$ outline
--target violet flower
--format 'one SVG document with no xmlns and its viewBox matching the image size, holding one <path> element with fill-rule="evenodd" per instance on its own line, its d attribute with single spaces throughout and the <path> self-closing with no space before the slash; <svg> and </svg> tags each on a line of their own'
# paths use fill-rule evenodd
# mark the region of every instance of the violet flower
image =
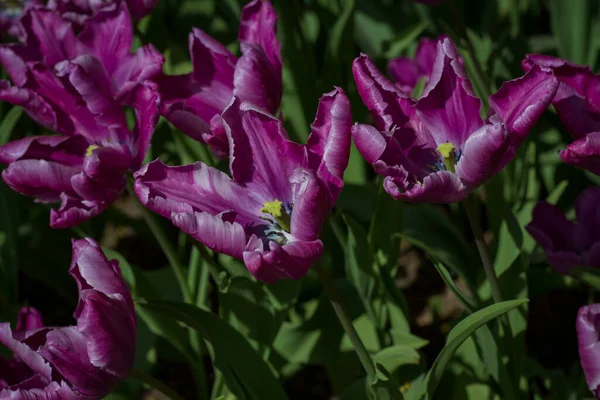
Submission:
<svg viewBox="0 0 600 400">
<path fill-rule="evenodd" d="M 100 12 L 112 9 L 122 3 L 126 4 L 134 20 L 139 20 L 150 13 L 156 5 L 159 0 L 87 0 L 83 1 L 65 0 L 48 0 L 47 8 L 54 10 L 59 13 L 65 18 L 76 23 L 84 23 L 90 17 L 95 15 Z"/>
<path fill-rule="evenodd" d="M 7 185 L 21 194 L 36 197 L 37 202 L 61 202 L 60 208 L 51 210 L 50 225 L 54 228 L 63 228 L 73 226 L 100 213 L 121 195 L 126 185 L 125 173 L 139 169 L 147 151 L 154 128 L 158 120 L 158 105 L 160 98 L 155 83 L 147 82 L 139 85 L 128 95 L 130 104 L 135 112 L 137 122 L 132 133 L 128 128 L 125 110 L 112 96 L 104 70 L 96 59 L 84 55 L 71 62 L 59 63 L 53 71 L 40 65 L 33 68 L 24 78 L 23 88 L 5 87 L 5 99 L 10 95 L 11 103 L 22 104 L 40 123 L 59 132 L 61 136 L 33 136 L 14 141 L 0 147 L 0 162 L 9 165 L 3 172 L 2 176 Z"/>
<path fill-rule="evenodd" d="M 254 0 L 243 8 L 238 36 L 242 53 L 239 59 L 218 42 L 199 29 L 194 28 L 189 37 L 189 50 L 194 71 L 186 75 L 172 76 L 164 75 L 158 79 L 162 97 L 161 114 L 181 131 L 194 139 L 209 145 L 216 156 L 227 157 L 229 153 L 228 143 L 220 116 L 235 94 L 241 101 L 249 101 L 273 114 L 279 109 L 282 93 L 282 68 L 279 42 L 276 37 L 277 23 L 277 16 L 270 2 L 266 0 Z"/>
<path fill-rule="evenodd" d="M 598 400 L 600 397 L 600 343 L 599 339 L 600 335 L 600 304 L 591 304 L 580 308 L 577 316 L 576 327 L 578 339 L 579 352 L 580 360 L 588 386 Z"/>
<path fill-rule="evenodd" d="M 5 1 L 0 4 L 0 35 L 5 34 L 14 37 L 23 37 L 24 33 L 20 23 L 20 19 L 24 12 L 30 8 L 44 5 L 44 0 L 17 0 L 15 1 Z"/>
<path fill-rule="evenodd" d="M 107 395 L 119 380 L 127 377 L 133 365 L 136 339 L 136 323 L 135 312 L 130 292 L 122 279 L 117 260 L 109 261 L 96 242 L 90 239 L 73 240 L 73 257 L 69 272 L 77 282 L 79 290 L 79 302 L 74 314 L 76 325 L 63 327 L 43 327 L 39 314 L 34 309 L 22 310 L 16 329 L 12 331 L 9 323 L 0 323 L 0 343 L 6 346 L 14 355 L 10 361 L 0 356 L 0 399 L 53 399 L 100 399 Z"/>
<path fill-rule="evenodd" d="M 553 104 L 561 121 L 574 140 L 566 149 L 559 152 L 561 159 L 565 162 L 574 166 L 586 169 L 595 174 L 600 175 L 600 75 L 593 74 L 589 67 L 581 66 L 562 59 L 540 55 L 527 55 L 522 64 L 525 70 L 529 70 L 536 65 L 551 70 L 560 82 Z"/>
<path fill-rule="evenodd" d="M 310 137 L 304 146 L 290 141 L 280 121 L 260 108 L 248 102 L 242 102 L 236 96 L 223 114 L 223 125 L 231 150 L 229 161 L 231 176 L 199 162 L 191 165 L 172 167 L 166 166 L 158 160 L 147 165 L 136 173 L 135 191 L 143 204 L 154 212 L 171 219 L 176 226 L 213 250 L 243 260 L 251 273 L 259 280 L 270 283 L 282 278 L 301 279 L 323 252 L 323 245 L 318 236 L 328 213 L 333 206 L 343 186 L 343 174 L 349 159 L 351 118 L 349 101 L 341 89 L 336 89 L 321 98 Z"/>
<path fill-rule="evenodd" d="M 600 267 L 600 214 L 598 206 L 600 202 L 600 187 L 591 187 L 580 194 L 575 204 L 577 223 L 567 220 L 561 209 L 546 202 L 539 202 L 533 210 L 533 218 L 526 228 L 531 235 L 545 251 L 548 263 L 561 273 L 568 273 L 571 267 L 582 266 Z"/>
<path fill-rule="evenodd" d="M 164 58 L 152 45 L 141 46 L 135 53 L 131 53 L 133 38 L 133 27 L 127 7 L 123 1 L 119 7 L 100 12 L 88 20 L 80 34 L 74 34 L 72 23 L 51 10 L 38 8 L 28 10 L 20 21 L 27 37 L 22 44 L 10 44 L 0 46 L 0 61 L 6 69 L 14 87 L 7 82 L 0 81 L 0 100 L 20 105 L 36 120 L 42 119 L 40 107 L 49 108 L 48 102 L 53 102 L 56 106 L 61 107 L 61 98 L 50 99 L 44 92 L 48 84 L 39 74 L 56 72 L 57 66 L 66 61 L 76 62 L 83 57 L 94 57 L 98 62 L 95 68 L 98 74 L 106 75 L 105 90 L 120 101 L 125 103 L 131 90 L 140 83 L 156 76 L 161 71 Z"/>
<path fill-rule="evenodd" d="M 423 38 L 419 42 L 416 51 L 414 59 L 406 57 L 401 57 L 390 60 L 387 65 L 387 69 L 389 74 L 400 89 L 408 94 L 412 92 L 420 79 L 424 78 L 426 84 L 432 72 L 435 58 L 438 39 Z M 441 39 L 446 36 L 442 36 Z"/>
<path fill-rule="evenodd" d="M 376 172 L 385 177 L 384 188 L 395 199 L 417 202 L 448 203 L 459 201 L 503 168 L 514 156 L 519 145 L 554 96 L 558 83 L 551 73 L 543 71 L 538 67 L 518 79 L 506 82 L 490 99 L 491 109 L 487 119 L 483 120 L 480 115 L 481 102 L 475 95 L 462 66 L 455 45 L 448 37 L 438 42 L 431 77 L 421 97 L 415 101 L 385 78 L 366 55 L 362 55 L 353 62 L 353 71 L 359 94 L 374 118 L 374 126 L 358 124 L 353 126 L 352 133 L 356 146 L 368 163 L 372 164 Z"/>
</svg>

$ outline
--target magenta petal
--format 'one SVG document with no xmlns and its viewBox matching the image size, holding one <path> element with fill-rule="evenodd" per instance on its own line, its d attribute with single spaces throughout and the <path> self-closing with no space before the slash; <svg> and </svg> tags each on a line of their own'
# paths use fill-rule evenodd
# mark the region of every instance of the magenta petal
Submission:
<svg viewBox="0 0 600 400">
<path fill-rule="evenodd" d="M 161 73 L 164 60 L 163 54 L 150 44 L 138 48 L 134 54 L 130 54 L 120 61 L 119 65 L 111 77 L 115 83 L 115 85 L 118 89 L 116 95 L 118 99 L 122 98 L 124 94 L 128 94 L 135 86 L 147 80 L 155 78 Z"/>
<path fill-rule="evenodd" d="M 577 240 L 583 248 L 588 249 L 592 247 L 596 242 L 600 242 L 600 207 L 597 206 L 600 204 L 600 187 L 589 187 L 579 195 L 575 203 L 577 223 Z"/>
<path fill-rule="evenodd" d="M 599 339 L 600 329 L 600 304 L 591 304 L 580 308 L 577 316 L 576 327 L 578 339 L 580 360 L 585 376 L 588 387 L 597 397 L 600 393 L 600 343 Z"/>
<path fill-rule="evenodd" d="M 263 51 L 269 60 L 276 75 L 272 78 L 281 80 L 281 65 L 280 44 L 276 37 L 277 29 L 277 15 L 271 3 L 267 0 L 255 0 L 243 7 L 238 35 L 238 40 L 240 41 L 243 53 L 246 54 L 246 47 L 254 47 L 249 45 L 254 45 Z"/>
<path fill-rule="evenodd" d="M 386 149 L 386 140 L 381 133 L 373 126 L 355 123 L 351 130 L 355 145 L 367 163 L 372 164 L 380 159 Z"/>
<path fill-rule="evenodd" d="M 57 117 L 51 106 L 40 96 L 32 90 L 11 86 L 9 82 L 5 81 L 0 81 L 0 101 L 4 101 L 14 105 L 21 106 L 33 120 L 46 127 L 53 130 L 57 130 Z"/>
<path fill-rule="evenodd" d="M 87 342 L 87 351 L 92 365 L 118 378 L 126 378 L 133 365 L 135 352 L 136 332 L 135 312 L 128 292 L 129 299 L 125 299 L 121 294 L 114 294 L 108 295 L 96 290 L 85 290 L 81 292 L 80 299 L 81 304 L 79 308 L 80 313 L 77 320 L 77 330 L 83 334 Z"/>
<path fill-rule="evenodd" d="M 133 132 L 134 142 L 133 147 L 137 152 L 133 154 L 134 160 L 134 170 L 140 167 L 143 161 L 147 151 L 150 146 L 152 136 L 159 119 L 159 112 L 158 108 L 160 101 L 160 94 L 157 85 L 151 82 L 147 81 L 138 86 L 132 94 L 131 106 L 134 108 L 136 115 L 136 125 Z"/>
<path fill-rule="evenodd" d="M 125 2 L 121 2 L 120 6 L 113 9 L 99 12 L 87 21 L 84 29 L 78 37 L 82 48 L 79 49 L 79 54 L 89 54 L 95 56 L 102 64 L 110 77 L 118 68 L 121 61 L 129 56 L 130 51 L 133 39 L 133 28 L 131 18 L 127 9 Z"/>
<path fill-rule="evenodd" d="M 13 334 L 8 323 L 0 323 L 0 342 L 10 350 L 16 356 L 31 369 L 34 373 L 39 375 L 47 382 L 52 381 L 52 368 L 39 354 L 24 343 L 22 343 L 13 338 Z"/>
<path fill-rule="evenodd" d="M 461 63 L 459 54 L 453 42 L 447 37 L 437 43 L 437 53 L 430 79 L 415 107 L 420 118 L 431 134 L 437 145 L 448 142 L 454 144 L 456 148 L 461 148 L 471 133 L 477 131 L 483 124 L 480 114 L 481 102 L 475 95 Z"/>
<path fill-rule="evenodd" d="M 300 279 L 304 277 L 314 262 L 319 259 L 323 251 L 323 243 L 319 240 L 309 242 L 297 241 L 286 244 L 283 247 L 273 241 L 269 242 L 269 250 L 265 251 L 254 249 L 247 249 L 243 254 L 244 261 L 251 274 L 260 280 L 266 283 L 273 283 L 283 278 Z"/>
<path fill-rule="evenodd" d="M 490 97 L 490 104 L 511 132 L 515 132 L 522 136 L 526 135 L 543 112 L 550 104 L 556 92 L 558 85 L 558 80 L 549 72 L 544 71 L 539 67 L 536 66 L 520 78 L 505 82 L 499 90 Z"/>
<path fill-rule="evenodd" d="M 367 55 L 361 53 L 361 56 L 355 59 L 352 66 L 352 70 L 359 94 L 362 100 L 369 110 L 375 122 L 376 128 L 381 131 L 391 131 L 395 128 L 403 125 L 408 121 L 407 110 L 412 107 L 412 102 L 408 94 L 401 91 L 381 73 Z"/>
<path fill-rule="evenodd" d="M 267 56 L 261 49 L 252 47 L 247 47 L 245 53 L 238 61 L 235 70 L 234 81 L 234 95 L 244 101 L 248 101 L 272 113 L 278 111 L 281 100 L 282 92 L 281 72 L 277 72 L 269 62 Z"/>
<path fill-rule="evenodd" d="M 421 70 L 412 60 L 407 57 L 401 57 L 388 61 L 387 68 L 388 73 L 401 90 L 407 93 L 411 93 L 421 76 Z"/>
<path fill-rule="evenodd" d="M 19 387 L 15 388 L 0 389 L 0 399 L 20 400 L 23 399 L 49 400 L 81 400 L 80 394 L 75 394 L 67 385 L 64 381 L 60 383 L 52 382 L 42 388 Z"/>
<path fill-rule="evenodd" d="M 559 152 L 561 159 L 565 162 L 576 167 L 583 168 L 597 175 L 600 175 L 600 132 L 592 132 L 570 144 L 566 149 Z"/>
<path fill-rule="evenodd" d="M 296 238 L 303 241 L 311 241 L 316 240 L 321 230 L 323 222 L 326 220 L 327 214 L 333 205 L 326 190 L 313 171 L 297 169 L 292 176 L 290 180 L 294 187 L 294 208 L 291 217 L 291 234 Z"/>
<path fill-rule="evenodd" d="M 172 213 L 183 213 L 206 212 L 212 215 L 216 215 L 226 210 L 232 210 L 237 213 L 236 221 L 243 225 L 255 223 L 259 212 L 264 202 L 253 193 L 246 190 L 232 181 L 230 177 L 218 170 L 201 163 L 177 167 L 167 167 L 159 159 L 148 164 L 135 174 L 136 181 L 134 187 L 135 192 L 142 203 L 151 210 L 167 218 L 171 218 Z"/>
<path fill-rule="evenodd" d="M 69 137 L 53 136 L 32 136 L 10 142 L 4 145 L 0 146 L 0 162 L 6 164 L 23 159 L 41 159 L 71 166 L 80 166 L 83 162 L 85 152 L 89 145 L 85 138 L 78 136 Z"/>
<path fill-rule="evenodd" d="M 384 188 L 394 199 L 415 202 L 442 203 L 450 203 L 457 202 L 463 199 L 467 196 L 468 192 L 456 174 L 446 171 L 440 171 L 426 176 L 421 183 L 417 182 L 406 185 L 406 181 L 399 180 L 393 175 L 388 175 L 384 181 Z"/>
<path fill-rule="evenodd" d="M 513 158 L 516 153 L 516 147 L 511 147 L 509 141 L 509 134 L 503 124 L 487 124 L 469 136 L 464 145 L 461 156 L 456 166 L 456 173 L 464 184 L 471 190 L 476 188 L 499 171 Z"/>
<path fill-rule="evenodd" d="M 349 160 L 352 120 L 349 101 L 342 89 L 336 88 L 335 90 L 323 95 L 320 100 L 315 119 L 311 127 L 311 133 L 306 144 L 309 154 L 309 166 L 316 171 L 318 176 L 328 185 L 332 201 L 335 201 L 343 185 L 343 175 Z"/>
<path fill-rule="evenodd" d="M 596 131 L 600 131 L 600 77 L 591 72 L 590 68 L 575 64 L 565 60 L 548 56 L 534 54 L 530 54 L 523 60 L 522 64 L 525 70 L 530 70 L 537 65 L 551 70 L 560 83 L 555 96 L 552 102 L 562 122 L 572 136 L 576 139 L 583 137 L 585 134 Z"/>
<path fill-rule="evenodd" d="M 158 0 L 127 0 L 127 3 L 131 12 L 132 17 L 136 20 L 140 20 L 141 19 L 152 11 L 158 2 Z"/>
<path fill-rule="evenodd" d="M 45 327 L 43 323 L 41 313 L 32 307 L 22 307 L 19 312 L 18 317 L 17 323 L 15 331 L 19 332 L 26 331 L 34 330 Z"/>
<path fill-rule="evenodd" d="M 71 177 L 79 172 L 79 168 L 59 164 L 55 162 L 43 160 L 26 159 L 12 162 L 7 169 L 3 171 L 2 176 L 7 185 L 17 192 L 25 195 L 38 197 L 40 201 L 46 202 L 58 200 L 60 193 L 64 192 L 73 193 L 71 185 Z"/>
<path fill-rule="evenodd" d="M 65 193 L 60 194 L 61 205 L 58 210 L 52 209 L 50 213 L 50 226 L 55 229 L 59 229 L 72 227 L 98 214 L 107 208 L 108 204 L 91 201 L 85 201 L 78 197 L 72 196 Z"/>
<path fill-rule="evenodd" d="M 190 34 L 189 39 L 189 47 L 193 68 L 192 76 L 193 80 L 204 85 L 218 83 L 220 87 L 229 87 L 233 91 L 233 78 L 237 58 L 228 50 L 224 46 L 201 30 L 194 28 Z M 225 106 L 231 97 L 231 93 L 227 96 L 224 92 L 220 99 L 226 99 L 222 109 Z"/>
<path fill-rule="evenodd" d="M 61 61 L 71 59 L 76 56 L 76 47 L 77 39 L 74 34 L 70 23 L 59 15 L 50 10 L 39 8 L 35 8 L 30 10 L 22 17 L 21 21 L 27 33 L 27 47 L 30 49 L 38 49 L 45 65 L 52 66 Z"/>
<path fill-rule="evenodd" d="M 69 383 L 81 393 L 86 396 L 92 396 L 95 398 L 101 398 L 110 392 L 113 383 L 116 383 L 116 377 L 95 367 L 91 363 L 88 355 L 87 338 L 74 327 L 66 327 L 54 329 L 47 334 L 47 341 L 38 351 L 42 356 L 52 364 Z"/>
<path fill-rule="evenodd" d="M 215 251 L 237 258 L 241 258 L 245 247 L 247 243 L 246 236 L 244 229 L 239 223 L 226 221 L 219 215 L 212 215 L 205 212 L 198 212 L 194 213 L 174 213 L 171 217 L 174 225 L 178 227 L 193 238 Z"/>
<path fill-rule="evenodd" d="M 0 47 L 0 61 L 14 85 L 20 87 L 26 84 L 27 80 L 29 79 L 28 72 L 28 67 L 27 63 L 33 59 L 38 58 L 34 51 L 27 49 L 20 45 L 5 45 Z"/>
</svg>

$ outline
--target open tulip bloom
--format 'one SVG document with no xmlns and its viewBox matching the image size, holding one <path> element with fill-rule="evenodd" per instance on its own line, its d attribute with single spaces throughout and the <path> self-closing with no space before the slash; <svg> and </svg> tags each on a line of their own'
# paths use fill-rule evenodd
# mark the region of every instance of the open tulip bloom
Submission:
<svg viewBox="0 0 600 400">
<path fill-rule="evenodd" d="M 0 99 L 23 107 L 32 118 L 59 135 L 29 137 L 0 146 L 0 162 L 9 165 L 2 175 L 5 182 L 15 191 L 33 197 L 39 202 L 61 202 L 59 209 L 51 212 L 50 223 L 55 229 L 73 226 L 101 212 L 120 196 L 126 185 L 125 173 L 135 171 L 140 167 L 159 116 L 158 107 L 160 99 L 156 84 L 142 79 L 162 62 L 162 56 L 146 59 L 144 54 L 156 51 L 150 47 L 138 49 L 138 53 L 130 54 L 132 22 L 123 3 L 119 9 L 98 14 L 87 22 L 86 28 L 78 38 L 73 35 L 70 23 L 48 10 L 32 9 L 23 17 L 23 25 L 28 33 L 27 45 L 8 45 L 0 48 L 0 58 L 13 82 L 0 81 Z M 134 108 L 137 122 L 133 132 L 129 130 L 123 103 Z M 116 34 L 107 39 L 106 31 Z"/>
<path fill-rule="evenodd" d="M 0 323 L 0 343 L 13 352 L 13 358 L 9 360 L 0 355 L 0 399 L 39 399 L 43 400 L 76 399 L 103 399 L 119 381 L 128 375 L 133 365 L 135 352 L 136 320 L 134 307 L 130 292 L 121 277 L 118 263 L 107 259 L 97 243 L 90 239 L 73 240 L 73 255 L 70 273 L 77 282 L 79 290 L 79 302 L 74 315 L 77 325 L 64 327 L 44 327 L 39 314 L 34 310 L 22 309 L 16 329 L 12 331 L 9 323 Z"/>
<path fill-rule="evenodd" d="M 228 142 L 220 116 L 234 95 L 242 101 L 252 102 L 270 113 L 274 113 L 279 109 L 282 93 L 282 71 L 280 45 L 276 37 L 277 16 L 270 2 L 265 0 L 254 0 L 243 8 L 238 36 L 242 53 L 239 59 L 220 43 L 199 29 L 193 29 L 189 36 L 189 50 L 194 71 L 186 75 L 174 76 L 165 75 L 157 79 L 159 83 L 163 100 L 161 107 L 162 115 L 185 134 L 210 146 L 214 154 L 219 157 L 226 157 L 229 153 Z"/>
<path fill-rule="evenodd" d="M 600 202 L 600 188 L 593 187 L 585 190 L 577 199 L 575 206 L 577 223 L 567 220 L 561 209 L 546 202 L 539 202 L 533 210 L 533 218 L 526 228 L 531 235 L 545 251 L 548 263 L 561 273 L 568 273 L 571 267 L 584 266 L 600 267 L 600 215 L 598 206 Z"/>
<path fill-rule="evenodd" d="M 590 304 L 580 308 L 577 316 L 576 325 L 578 341 L 578 346 L 581 365 L 583 369 L 588 387 L 594 394 L 596 399 L 600 399 L 600 342 L 597 340 L 600 335 L 600 304 Z"/>
<path fill-rule="evenodd" d="M 574 166 L 586 169 L 595 174 L 600 175 L 600 76 L 592 73 L 589 67 L 581 66 L 568 61 L 548 56 L 534 54 L 526 57 L 522 63 L 525 70 L 529 70 L 539 65 L 545 69 L 551 70 L 560 82 L 556 95 L 552 102 L 561 121 L 574 140 L 566 149 L 559 152 L 561 159 L 565 162 Z"/>
<path fill-rule="evenodd" d="M 349 159 L 351 118 L 349 101 L 341 89 L 336 89 L 321 98 L 311 134 L 305 146 L 290 141 L 280 121 L 251 103 L 241 101 L 236 97 L 223 113 L 223 123 L 230 149 L 229 164 L 231 176 L 200 162 L 180 167 L 170 167 L 157 160 L 149 164 L 136 173 L 135 191 L 145 206 L 163 216 L 171 219 L 176 226 L 213 250 L 243 260 L 251 273 L 257 278 L 268 283 L 284 278 L 300 279 L 323 252 L 323 245 L 318 236 L 328 213 L 333 206 L 343 186 L 342 176 Z"/>
<path fill-rule="evenodd" d="M 432 73 L 421 97 L 416 101 L 384 77 L 367 56 L 363 54 L 353 62 L 353 72 L 359 94 L 374 118 L 374 126 L 359 124 L 353 126 L 352 133 L 356 146 L 368 163 L 372 164 L 376 172 L 385 177 L 384 188 L 395 199 L 417 202 L 448 203 L 459 201 L 503 168 L 514 157 L 518 147 L 534 124 L 551 101 L 557 89 L 558 81 L 551 73 L 535 67 L 521 78 L 506 82 L 489 99 L 491 110 L 485 121 L 480 116 L 481 101 L 476 97 L 467 78 L 454 43 L 448 37 L 438 41 Z"/>
</svg>

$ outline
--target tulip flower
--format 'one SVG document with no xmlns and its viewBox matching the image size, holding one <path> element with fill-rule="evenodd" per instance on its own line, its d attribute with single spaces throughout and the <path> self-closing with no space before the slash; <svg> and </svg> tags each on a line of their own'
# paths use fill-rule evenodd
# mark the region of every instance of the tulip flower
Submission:
<svg viewBox="0 0 600 400">
<path fill-rule="evenodd" d="M 327 214 L 333 206 L 343 186 L 343 174 L 349 159 L 351 118 L 349 101 L 341 89 L 336 89 L 321 98 L 310 137 L 304 146 L 290 141 L 280 121 L 253 104 L 241 101 L 236 96 L 223 114 L 223 124 L 231 151 L 229 158 L 230 175 L 199 162 L 192 165 L 169 167 L 157 160 L 147 165 L 136 173 L 135 191 L 142 203 L 154 212 L 171 219 L 176 226 L 213 250 L 243 260 L 251 273 L 259 280 L 270 283 L 282 278 L 300 279 L 323 253 L 323 245 L 318 236 Z"/>
<path fill-rule="evenodd" d="M 593 393 L 596 399 L 600 399 L 600 342 L 598 339 L 600 335 L 600 304 L 591 304 L 580 308 L 577 316 L 576 325 L 580 360 L 584 373 L 588 387 Z"/>
<path fill-rule="evenodd" d="M 120 3 L 125 2 L 134 20 L 139 20 L 151 12 L 157 4 L 158 0 L 113 0 L 91 1 L 55 0 L 48 0 L 47 8 L 54 10 L 62 15 L 66 18 L 76 23 L 83 23 L 91 16 L 93 16 L 100 12 L 116 8 Z"/>
<path fill-rule="evenodd" d="M 356 146 L 368 163 L 372 164 L 376 172 L 384 177 L 384 188 L 395 199 L 417 202 L 448 203 L 460 201 L 503 168 L 514 156 L 518 147 L 530 129 L 548 105 L 556 92 L 558 81 L 550 73 L 536 67 L 519 79 L 505 82 L 499 90 L 489 98 L 491 109 L 485 121 L 480 115 L 481 101 L 476 97 L 464 70 L 454 43 L 447 37 L 438 42 L 431 77 L 420 98 L 415 101 L 385 78 L 366 55 L 362 55 L 353 62 L 353 72 L 359 94 L 373 117 L 375 126 L 357 124 L 353 126 L 352 133 Z"/>
<path fill-rule="evenodd" d="M 567 220 L 563 212 L 557 207 L 546 202 L 539 202 L 533 210 L 533 218 L 526 228 L 531 235 L 545 251 L 548 263 L 561 273 L 568 273 L 571 267 L 580 266 L 587 266 L 600 267 L 600 215 L 597 211 L 600 200 L 600 188 L 593 187 L 585 190 L 578 198 L 575 205 L 577 223 Z"/>
<path fill-rule="evenodd" d="M 424 38 L 419 41 L 414 59 L 414 61 L 407 57 L 401 57 L 390 60 L 387 65 L 387 69 L 389 74 L 400 89 L 409 94 L 411 93 L 421 78 L 427 83 L 432 72 L 436 51 L 437 40 L 428 38 Z"/>
<path fill-rule="evenodd" d="M 104 398 L 119 381 L 128 375 L 133 365 L 135 352 L 136 326 L 135 312 L 131 295 L 121 276 L 117 260 L 109 261 L 96 242 L 90 239 L 73 240 L 73 257 L 69 272 L 77 282 L 79 290 L 79 302 L 74 314 L 76 325 L 63 327 L 43 327 L 39 314 L 31 309 L 22 310 L 16 329 L 12 331 L 9 323 L 0 323 L 0 342 L 14 354 L 10 361 L 0 356 L 0 399 L 87 399 L 91 400 Z"/>
<path fill-rule="evenodd" d="M 43 93 L 52 83 L 46 82 L 40 74 L 55 73 L 58 65 L 67 61 L 75 62 L 83 57 L 92 57 L 98 61 L 94 73 L 106 75 L 103 89 L 121 102 L 125 103 L 130 92 L 136 85 L 157 75 L 162 70 L 163 56 L 151 45 L 141 46 L 134 54 L 130 51 L 133 40 L 133 28 L 130 16 L 124 1 L 119 7 L 100 12 L 87 20 L 81 33 L 76 35 L 70 22 L 57 13 L 47 9 L 36 8 L 28 10 L 21 19 L 21 24 L 25 32 L 26 39 L 23 44 L 10 44 L 0 46 L 0 61 L 6 70 L 14 86 L 5 81 L 0 81 L 0 100 L 20 105 L 36 120 L 46 117 L 40 107 L 48 108 L 50 103 L 59 108 L 62 104 L 61 98 L 50 98 Z"/>
<path fill-rule="evenodd" d="M 228 142 L 220 116 L 235 94 L 241 101 L 249 101 L 273 114 L 279 109 L 282 93 L 282 71 L 280 45 L 276 37 L 277 17 L 271 3 L 265 0 L 254 0 L 243 8 L 238 36 L 242 53 L 239 59 L 218 42 L 199 29 L 193 29 L 189 36 L 189 50 L 194 71 L 186 75 L 172 76 L 163 76 L 157 79 L 163 99 L 161 114 L 182 132 L 196 140 L 209 145 L 215 155 L 222 158 L 229 154 Z"/>
<path fill-rule="evenodd" d="M 525 70 L 530 70 L 537 65 L 552 71 L 560 83 L 552 103 L 561 121 L 574 140 L 566 149 L 559 152 L 561 159 L 565 162 L 574 166 L 586 169 L 595 174 L 600 175 L 600 75 L 593 74 L 589 68 L 556 58 L 542 55 L 529 55 L 521 62 Z"/>
<path fill-rule="evenodd" d="M 139 169 L 149 146 L 151 137 L 159 117 L 158 110 L 159 96 L 155 83 L 147 82 L 139 85 L 129 93 L 129 102 L 135 112 L 137 122 L 132 132 L 128 128 L 125 110 L 113 97 L 107 84 L 108 80 L 97 60 L 90 57 L 80 57 L 72 62 L 64 62 L 57 65 L 54 71 L 41 66 L 34 69 L 31 77 L 28 73 L 24 87 L 35 87 L 38 81 L 45 83 L 36 88 L 37 92 L 14 87 L 6 89 L 5 94 L 10 94 L 13 103 L 22 104 L 44 125 L 59 132 L 60 136 L 33 136 L 14 141 L 0 147 L 0 163 L 9 164 L 1 176 L 8 186 L 22 194 L 35 197 L 37 202 L 49 203 L 60 202 L 60 208 L 51 210 L 50 224 L 54 229 L 74 226 L 104 210 L 122 194 L 126 185 L 126 173 Z"/>
</svg>

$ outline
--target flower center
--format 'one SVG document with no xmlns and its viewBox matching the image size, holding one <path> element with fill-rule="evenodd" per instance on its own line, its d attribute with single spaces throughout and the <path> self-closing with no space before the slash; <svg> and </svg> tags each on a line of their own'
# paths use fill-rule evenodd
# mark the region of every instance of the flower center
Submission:
<svg viewBox="0 0 600 400">
<path fill-rule="evenodd" d="M 93 151 L 98 148 L 101 147 L 93 144 L 89 146 L 86 151 L 85 156 L 88 157 L 92 156 Z"/>
<path fill-rule="evenodd" d="M 437 150 L 443 158 L 443 162 L 446 169 L 454 173 L 455 171 L 455 166 L 457 161 L 460 156 L 460 154 L 452 143 L 449 142 L 438 145 Z"/>
<path fill-rule="evenodd" d="M 260 211 L 264 213 L 268 214 L 273 217 L 275 223 L 277 223 L 284 231 L 290 232 L 291 219 L 289 214 L 286 211 L 282 202 L 277 199 L 269 202 L 265 202 L 263 206 Z M 260 218 L 269 220 L 271 219 L 262 217 Z"/>
</svg>

